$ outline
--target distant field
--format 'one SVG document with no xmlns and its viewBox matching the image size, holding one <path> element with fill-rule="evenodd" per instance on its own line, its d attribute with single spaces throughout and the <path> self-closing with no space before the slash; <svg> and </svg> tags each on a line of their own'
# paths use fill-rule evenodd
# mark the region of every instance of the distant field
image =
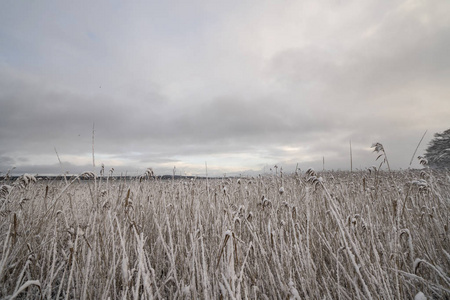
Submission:
<svg viewBox="0 0 450 300">
<path fill-rule="evenodd" d="M 450 299 L 450 173 L 426 170 L 422 171 L 383 172 L 376 171 L 336 172 L 262 176 L 253 178 L 164 180 L 151 178 L 115 181 L 84 174 L 90 181 L 39 180 L 35 182 L 33 176 L 23 176 L 13 181 L 3 180 L 0 184 L 0 298 L 5 299 L 218 299 L 415 299 L 423 295 L 430 299 Z"/>
</svg>

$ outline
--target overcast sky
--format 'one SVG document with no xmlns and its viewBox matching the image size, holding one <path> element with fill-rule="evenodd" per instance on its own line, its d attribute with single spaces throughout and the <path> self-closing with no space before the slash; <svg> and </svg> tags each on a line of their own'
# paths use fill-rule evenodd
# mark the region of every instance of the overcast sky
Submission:
<svg viewBox="0 0 450 300">
<path fill-rule="evenodd" d="M 258 174 L 277 164 L 292 173 L 297 163 L 302 170 L 311 167 L 321 170 L 324 156 L 326 169 L 349 170 L 349 140 L 352 142 L 354 168 L 366 168 L 376 164 L 370 145 L 375 142 L 384 144 L 392 169 L 408 168 L 411 157 L 423 133 L 429 130 L 416 155 L 422 154 L 433 134 L 450 128 L 450 0 L 414 1 L 349 1 L 341 0 L 273 1 L 21 1 L 11 0 L 0 3 L 0 173 L 16 166 L 15 173 L 61 174 L 92 170 L 92 129 L 95 122 L 95 160 L 97 173 L 102 163 L 109 169 L 136 174 L 151 166 L 159 174 L 171 174 L 175 166 L 177 174 L 205 174 L 205 160 L 210 174 L 235 173 Z M 412 167 L 420 167 L 415 159 Z"/>
</svg>

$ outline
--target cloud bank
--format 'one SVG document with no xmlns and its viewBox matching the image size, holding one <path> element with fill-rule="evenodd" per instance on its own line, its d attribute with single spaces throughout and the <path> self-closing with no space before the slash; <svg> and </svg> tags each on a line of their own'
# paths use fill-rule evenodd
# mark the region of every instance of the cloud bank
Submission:
<svg viewBox="0 0 450 300">
<path fill-rule="evenodd" d="M 83 0 L 72 4 L 49 1 L 34 3 L 7 1 L 0 13 L 0 173 L 16 166 L 16 172 L 55 174 L 67 171 L 74 173 L 92 168 L 92 129 L 95 122 L 95 152 L 97 167 L 102 163 L 122 172 L 140 172 L 152 166 L 157 172 L 171 174 L 174 165 L 179 173 L 204 174 L 206 161 L 210 173 L 259 173 L 277 163 L 291 172 L 298 162 L 302 169 L 312 166 L 321 170 L 324 157 L 326 169 L 350 169 L 349 142 L 352 141 L 354 167 L 363 169 L 376 163 L 370 147 L 373 142 L 383 142 L 393 168 L 407 168 L 413 152 L 425 129 L 428 133 L 419 150 L 420 155 L 433 134 L 449 128 L 450 58 L 447 54 L 450 44 L 450 3 L 446 1 L 347 1 L 343 3 L 325 1 L 253 1 L 218 3 L 193 2 L 188 5 L 180 1 L 133 3 L 110 1 L 91 3 Z M 55 152 L 55 147 L 62 162 L 61 167 Z"/>
</svg>

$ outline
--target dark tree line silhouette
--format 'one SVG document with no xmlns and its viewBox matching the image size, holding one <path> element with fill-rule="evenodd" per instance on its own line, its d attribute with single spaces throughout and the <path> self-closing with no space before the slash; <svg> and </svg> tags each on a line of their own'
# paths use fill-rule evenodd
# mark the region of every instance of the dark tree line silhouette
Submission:
<svg viewBox="0 0 450 300">
<path fill-rule="evenodd" d="M 425 157 L 428 161 L 428 165 L 433 168 L 446 168 L 450 169 L 450 129 L 449 129 L 441 133 L 436 133 L 430 143 L 425 153 Z"/>
</svg>

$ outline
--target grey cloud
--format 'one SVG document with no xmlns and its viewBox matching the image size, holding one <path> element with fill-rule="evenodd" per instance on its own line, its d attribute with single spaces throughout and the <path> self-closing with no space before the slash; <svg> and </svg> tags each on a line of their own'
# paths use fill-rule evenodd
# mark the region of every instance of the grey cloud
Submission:
<svg viewBox="0 0 450 300">
<path fill-rule="evenodd" d="M 14 167 L 15 161 L 12 157 L 4 156 L 0 156 L 0 172 L 2 172 L 7 173 L 5 172 L 13 167 Z"/>
<path fill-rule="evenodd" d="M 439 1 L 416 8 L 407 8 L 405 3 L 339 3 L 319 0 L 311 7 L 305 3 L 295 26 L 304 44 L 289 41 L 284 45 L 269 45 L 280 50 L 267 61 L 262 54 L 266 49 L 257 49 L 269 41 L 259 41 L 265 30 L 273 31 L 274 42 L 290 25 L 279 14 L 299 8 L 263 2 L 256 11 L 250 4 L 236 12 L 231 4 L 216 6 L 197 3 L 169 8 L 167 4 L 139 5 L 95 3 L 86 11 L 83 5 L 72 5 L 70 11 L 63 4 L 46 2 L 42 5 L 9 3 L 7 12 L 0 13 L 0 105 L 0 155 L 6 158 L 0 167 L 11 164 L 42 171 L 59 170 L 59 165 L 35 166 L 18 158 L 35 155 L 53 155 L 55 146 L 61 155 L 90 156 L 93 126 L 95 121 L 95 152 L 117 161 L 127 159 L 132 164 L 152 164 L 156 165 L 183 164 L 183 159 L 253 154 L 263 160 L 292 164 L 303 155 L 320 166 L 320 157 L 325 156 L 327 165 L 334 168 L 347 168 L 348 140 L 354 141 L 354 158 L 358 165 L 373 164 L 368 147 L 375 141 L 384 143 L 391 156 L 392 165 L 403 166 L 424 130 L 437 131 L 445 129 L 450 109 L 447 101 L 450 59 L 447 54 L 450 44 L 450 24 L 447 20 L 450 5 Z M 304 149 L 307 153 L 283 150 L 286 146 Z M 67 165 L 77 171 L 82 167 Z"/>
<path fill-rule="evenodd" d="M 85 95 L 68 91 L 62 91 L 49 87 L 42 87 L 48 83 L 44 82 L 39 84 L 28 82 L 19 78 L 13 80 L 5 74 L 0 82 L 6 82 L 2 87 L 0 94 L 0 100 L 2 104 L 0 115 L 1 136 L 5 143 L 0 147 L 6 150 L 10 148 L 21 148 L 31 144 L 38 144 L 45 145 L 50 141 L 54 143 L 63 142 L 76 151 L 80 150 L 80 140 L 84 142 L 89 141 L 93 123 L 97 121 L 97 126 L 111 135 L 106 137 L 116 138 L 122 136 L 126 142 L 127 136 L 132 136 L 133 131 L 139 131 L 142 126 L 152 130 L 151 122 L 158 116 L 161 96 L 154 93 L 141 98 L 134 98 L 132 102 L 128 102 L 103 95 Z"/>
<path fill-rule="evenodd" d="M 268 73 L 290 89 L 308 94 L 306 102 L 308 107 L 317 115 L 325 115 L 327 119 L 331 119 L 330 128 L 334 125 L 343 131 L 347 131 L 359 136 L 372 135 L 376 132 L 382 133 L 385 139 L 393 139 L 402 129 L 402 135 L 409 135 L 420 126 L 419 131 L 444 123 L 445 115 L 450 113 L 450 108 L 440 90 L 444 91 L 442 84 L 449 79 L 450 59 L 445 53 L 449 47 L 450 26 L 448 22 L 434 27 L 433 22 L 440 23 L 442 19 L 430 19 L 428 24 L 420 22 L 418 12 L 411 13 L 393 12 L 379 21 L 373 34 L 363 38 L 354 37 L 357 42 L 353 47 L 342 52 L 341 48 L 334 49 L 320 44 L 299 49 L 291 49 L 278 53 L 271 61 Z M 449 11 L 449 6 L 436 8 L 432 15 L 437 14 L 438 9 Z M 411 121 L 418 118 L 419 123 Z"/>
<path fill-rule="evenodd" d="M 450 24 L 435 26 L 421 22 L 416 14 L 391 13 L 376 24 L 374 33 L 366 37 L 354 36 L 357 44 L 344 52 L 340 49 L 318 44 L 300 49 L 290 49 L 276 55 L 269 66 L 272 73 L 280 80 L 285 81 L 302 89 L 310 87 L 330 90 L 327 95 L 336 94 L 347 97 L 347 101 L 351 101 L 354 95 L 361 97 L 365 94 L 369 97 L 376 97 L 408 85 L 438 82 L 450 76 L 450 57 L 445 54 L 450 45 Z M 450 12 L 450 8 L 447 4 L 445 10 Z M 440 20 L 429 20 L 430 24 Z M 443 8 L 437 6 L 436 10 Z"/>
</svg>

